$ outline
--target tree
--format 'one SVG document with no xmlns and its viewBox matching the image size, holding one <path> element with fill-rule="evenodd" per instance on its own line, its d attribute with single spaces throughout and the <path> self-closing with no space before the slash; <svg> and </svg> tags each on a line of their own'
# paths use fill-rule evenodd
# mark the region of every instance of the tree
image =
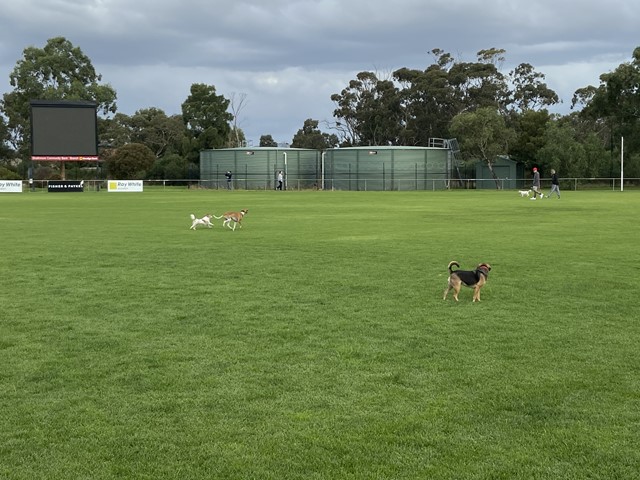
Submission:
<svg viewBox="0 0 640 480">
<path fill-rule="evenodd" d="M 0 162 L 5 161 L 12 159 L 14 153 L 13 152 L 9 145 L 10 137 L 10 133 L 4 118 L 0 115 Z"/>
<path fill-rule="evenodd" d="M 581 113 L 586 116 L 593 119 L 603 119 L 608 123 L 612 136 L 625 138 L 625 145 L 634 150 L 640 149 L 640 47 L 637 47 L 633 52 L 631 61 L 620 65 L 612 72 L 600 75 L 600 84 L 597 88 L 589 86 L 576 91 L 573 98 L 573 106 L 580 102 L 586 104 Z"/>
<path fill-rule="evenodd" d="M 460 62 L 454 63 L 448 73 L 448 79 L 454 90 L 456 98 L 461 107 L 459 111 L 470 111 L 481 108 L 489 107 L 503 110 L 508 102 L 508 87 L 504 75 L 499 71 L 499 66 L 504 60 L 504 50 L 500 49 L 479 50 L 476 62 Z"/>
<path fill-rule="evenodd" d="M 337 106 L 333 114 L 337 120 L 336 127 L 343 137 L 342 143 L 348 145 L 398 145 L 403 121 L 402 100 L 398 89 L 391 80 L 379 80 L 374 72 L 360 72 L 355 80 L 350 81 L 348 87 L 342 90 L 340 94 L 332 94 L 331 99 Z"/>
<path fill-rule="evenodd" d="M 199 159 L 199 152 L 204 149 L 221 148 L 225 146 L 231 130 L 230 123 L 234 117 L 227 110 L 230 101 L 221 95 L 217 95 L 215 86 L 202 84 L 192 84 L 190 94 L 182 105 L 182 118 L 187 130 L 189 140 L 187 158 L 196 164 Z"/>
<path fill-rule="evenodd" d="M 394 77 L 403 87 L 401 94 L 405 110 L 405 127 L 401 134 L 403 144 L 428 146 L 430 138 L 436 137 L 447 138 L 450 121 L 458 112 L 460 108 L 453 89 L 449 82 L 447 69 L 450 57 L 438 50 L 434 50 L 444 58 L 438 57 L 437 63 L 422 71 L 403 68 L 394 72 Z"/>
<path fill-rule="evenodd" d="M 568 117 L 548 121 L 544 135 L 544 144 L 538 151 L 536 160 L 543 169 L 554 168 L 561 176 L 570 177 L 588 177 L 595 176 L 607 168 L 606 160 L 607 156 L 600 140 L 596 134 L 591 132 L 582 137 Z"/>
<path fill-rule="evenodd" d="M 488 167 L 496 183 L 496 188 L 500 189 L 500 183 L 494 171 L 493 167 L 498 156 L 508 154 L 510 143 L 514 137 L 514 132 L 507 127 L 503 116 L 499 114 L 496 108 L 484 107 L 472 112 L 459 113 L 453 120 L 451 126 L 451 131 L 460 141 L 461 149 L 465 155 L 472 159 L 484 162 Z"/>
<path fill-rule="evenodd" d="M 156 157 L 160 157 L 167 153 L 175 153 L 179 151 L 182 144 L 185 133 L 184 126 L 181 115 L 167 116 L 163 110 L 156 108 L 147 108 L 135 112 L 133 116 L 129 117 L 127 121 L 130 133 L 130 141 L 136 143 L 140 143 L 144 144 L 151 149 Z"/>
<path fill-rule="evenodd" d="M 115 149 L 125 145 L 131 142 L 132 135 L 131 124 L 131 119 L 128 115 L 118 112 L 111 118 L 98 118 L 98 135 L 99 147 L 102 149 Z"/>
<path fill-rule="evenodd" d="M 276 147 L 279 145 L 278 144 L 273 138 L 270 134 L 268 135 L 263 135 L 260 137 L 259 146 L 262 147 Z"/>
<path fill-rule="evenodd" d="M 246 104 L 247 93 L 241 93 L 236 96 L 236 92 L 232 92 L 229 102 L 229 106 L 233 118 L 228 147 L 239 147 L 244 146 L 245 142 L 244 133 L 239 126 L 239 116 Z"/>
<path fill-rule="evenodd" d="M 230 128 L 229 137 L 227 143 L 227 148 L 233 148 L 242 147 L 246 146 L 246 140 L 245 135 L 243 130 L 235 126 Z"/>
<path fill-rule="evenodd" d="M 110 178 L 129 179 L 136 179 L 145 178 L 148 170 L 152 167 L 156 158 L 153 152 L 145 145 L 135 143 L 131 143 L 116 149 L 106 162 Z"/>
<path fill-rule="evenodd" d="M 534 67 L 527 63 L 522 63 L 509 73 L 509 80 L 512 86 L 511 99 L 513 106 L 523 112 L 531 110 L 537 110 L 546 106 L 550 106 L 559 103 L 559 98 L 555 91 L 551 90 L 544 81 L 545 75 L 535 71 Z"/>
<path fill-rule="evenodd" d="M 546 143 L 546 136 L 547 127 L 551 117 L 547 110 L 536 111 L 531 109 L 520 112 L 512 112 L 510 117 L 516 136 L 510 148 L 509 154 L 514 159 L 523 163 L 528 167 L 532 167 L 534 163 L 538 161 L 538 152 Z"/>
<path fill-rule="evenodd" d="M 339 141 L 337 136 L 333 134 L 323 133 L 319 130 L 318 126 L 319 122 L 317 120 L 307 119 L 304 123 L 303 128 L 298 130 L 296 134 L 294 135 L 291 146 L 295 148 L 303 148 L 321 150 L 325 150 L 336 147 Z"/>
<path fill-rule="evenodd" d="M 116 91 L 109 85 L 100 84 L 102 78 L 95 70 L 89 58 L 77 47 L 63 37 L 57 37 L 48 40 L 44 48 L 28 47 L 23 52 L 23 58 L 18 61 L 10 76 L 10 81 L 13 91 L 4 94 L 0 107 L 8 119 L 8 125 L 12 144 L 22 158 L 26 160 L 29 154 L 30 136 L 30 101 L 35 99 L 58 100 L 94 100 L 98 106 L 98 112 L 105 115 L 116 111 Z"/>
<path fill-rule="evenodd" d="M 188 179 L 189 175 L 189 162 L 184 158 L 177 154 L 169 154 L 157 159 L 147 173 L 147 177 L 151 179 Z"/>
</svg>

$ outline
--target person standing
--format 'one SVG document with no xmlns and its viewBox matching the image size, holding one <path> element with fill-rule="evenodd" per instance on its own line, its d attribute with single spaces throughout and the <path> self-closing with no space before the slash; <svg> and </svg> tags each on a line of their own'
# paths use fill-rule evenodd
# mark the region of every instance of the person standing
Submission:
<svg viewBox="0 0 640 480">
<path fill-rule="evenodd" d="M 281 171 L 279 171 L 277 177 L 277 190 L 282 190 L 283 188 L 283 179 L 284 181 L 283 172 Z"/>
<path fill-rule="evenodd" d="M 557 194 L 558 199 L 560 198 L 560 194 L 559 183 L 557 175 L 555 170 L 551 168 L 551 188 L 550 192 L 548 195 L 549 199 L 553 193 Z"/>
<path fill-rule="evenodd" d="M 232 173 L 229 171 L 228 170 L 225 174 L 225 176 L 227 180 L 227 189 L 230 190 L 232 189 Z"/>
<path fill-rule="evenodd" d="M 543 193 L 541 192 L 540 185 L 540 175 L 537 168 L 535 166 L 533 169 L 533 186 L 532 184 L 533 198 L 530 199 L 535 201 L 538 195 L 542 198 L 544 197 Z"/>
</svg>

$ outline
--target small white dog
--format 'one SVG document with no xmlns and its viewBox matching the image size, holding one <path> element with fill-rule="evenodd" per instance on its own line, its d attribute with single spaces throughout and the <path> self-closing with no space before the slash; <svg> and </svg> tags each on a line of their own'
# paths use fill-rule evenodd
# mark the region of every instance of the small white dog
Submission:
<svg viewBox="0 0 640 480">
<path fill-rule="evenodd" d="M 193 214 L 190 215 L 190 216 L 192 220 L 192 224 L 190 228 L 191 229 L 195 230 L 198 224 L 199 225 L 204 225 L 208 227 L 208 228 L 212 228 L 214 226 L 211 222 L 212 215 L 211 214 L 207 214 L 202 217 L 203 218 L 198 218 Z"/>
<path fill-rule="evenodd" d="M 530 197 L 530 196 L 532 192 L 529 188 L 529 190 L 519 190 L 519 193 L 521 197 Z"/>
</svg>

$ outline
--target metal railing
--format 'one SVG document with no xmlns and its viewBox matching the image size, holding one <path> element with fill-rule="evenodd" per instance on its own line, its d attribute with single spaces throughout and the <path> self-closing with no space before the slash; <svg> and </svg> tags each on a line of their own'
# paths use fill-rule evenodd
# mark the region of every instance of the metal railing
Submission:
<svg viewBox="0 0 640 480">
<path fill-rule="evenodd" d="M 499 189 L 494 178 L 452 180 L 454 179 L 432 179 L 396 178 L 391 181 L 385 181 L 378 177 L 369 178 L 325 178 L 324 190 L 349 191 L 432 191 L 452 189 L 461 190 L 510 190 L 530 188 L 531 179 L 498 179 Z M 143 180 L 144 188 L 163 189 L 201 189 L 228 190 L 228 183 L 223 180 L 166 179 L 162 180 Z M 620 190 L 621 183 L 620 178 L 588 178 L 571 177 L 560 179 L 560 189 L 576 191 L 585 190 Z M 233 179 L 231 190 L 275 190 L 275 183 L 271 180 L 245 179 L 241 177 Z M 323 190 L 323 186 L 319 180 L 306 178 L 308 179 L 288 179 L 287 190 L 300 191 Z M 48 180 L 33 180 L 32 184 L 23 180 L 23 192 L 47 192 Z M 107 180 L 84 180 L 84 191 L 107 191 Z M 640 178 L 626 178 L 624 182 L 624 189 L 640 189 Z M 550 189 L 550 179 L 542 179 L 542 189 Z"/>
</svg>

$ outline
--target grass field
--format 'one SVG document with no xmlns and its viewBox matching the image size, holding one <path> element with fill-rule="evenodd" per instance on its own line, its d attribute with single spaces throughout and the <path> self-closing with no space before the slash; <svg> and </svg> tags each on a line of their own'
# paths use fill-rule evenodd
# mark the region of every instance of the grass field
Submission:
<svg viewBox="0 0 640 480">
<path fill-rule="evenodd" d="M 142 193 L 25 193 L 0 195 L 1 286 L 0 355 L 0 479 L 636 479 L 640 471 L 640 327 L 637 298 L 640 287 L 639 222 L 640 192 L 563 192 L 563 199 L 525 200 L 514 191 L 386 192 L 276 192 L 149 190 Z M 471 289 L 462 290 L 459 303 L 441 300 L 451 259 L 470 269 L 483 260 L 493 266 L 480 303 L 471 303 Z M 213 213 L 248 208 L 243 229 L 190 229 L 189 214 Z"/>
</svg>

